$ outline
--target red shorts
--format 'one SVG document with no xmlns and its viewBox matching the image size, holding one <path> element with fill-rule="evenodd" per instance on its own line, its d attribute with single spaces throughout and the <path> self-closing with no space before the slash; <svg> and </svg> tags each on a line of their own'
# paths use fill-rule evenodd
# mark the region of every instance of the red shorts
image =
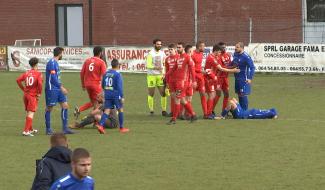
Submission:
<svg viewBox="0 0 325 190">
<path fill-rule="evenodd" d="M 214 80 L 210 78 L 206 75 L 204 76 L 205 80 L 205 84 L 206 92 L 209 93 L 214 92 L 216 89 L 216 80 Z"/>
<path fill-rule="evenodd" d="M 204 77 L 202 73 L 196 73 L 195 78 L 196 78 L 197 86 L 195 90 L 200 92 L 204 93 L 206 89 L 205 88 L 205 81 Z"/>
<path fill-rule="evenodd" d="M 89 98 L 91 101 L 92 102 L 96 102 L 97 100 L 98 95 L 101 93 L 102 93 L 102 89 L 100 85 L 96 85 L 92 86 L 87 86 L 85 87 L 88 93 Z"/>
<path fill-rule="evenodd" d="M 25 111 L 27 111 L 36 112 L 38 104 L 38 101 L 36 96 L 32 96 L 28 94 L 24 94 L 23 101 L 24 99 Z"/>
<path fill-rule="evenodd" d="M 221 77 L 217 79 L 216 85 L 216 89 L 219 90 L 225 91 L 229 91 L 229 81 L 228 77 Z"/>
<path fill-rule="evenodd" d="M 171 92 L 176 94 L 176 98 L 181 98 L 186 96 L 185 87 L 184 82 L 174 81 L 170 83 L 170 90 Z"/>
</svg>

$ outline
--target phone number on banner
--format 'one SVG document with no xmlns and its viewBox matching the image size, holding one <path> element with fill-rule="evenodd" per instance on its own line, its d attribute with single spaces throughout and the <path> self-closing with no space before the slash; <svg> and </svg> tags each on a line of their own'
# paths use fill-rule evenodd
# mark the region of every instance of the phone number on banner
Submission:
<svg viewBox="0 0 325 190">
<path fill-rule="evenodd" d="M 320 73 L 325 73 L 325 67 L 319 67 L 295 66 L 286 66 L 288 67 L 282 66 L 257 66 L 257 71 L 264 72 L 303 72 Z"/>
</svg>

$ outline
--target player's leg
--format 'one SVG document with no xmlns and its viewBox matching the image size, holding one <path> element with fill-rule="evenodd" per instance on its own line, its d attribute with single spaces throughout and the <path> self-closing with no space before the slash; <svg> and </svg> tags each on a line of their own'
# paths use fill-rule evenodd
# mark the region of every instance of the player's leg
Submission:
<svg viewBox="0 0 325 190">
<path fill-rule="evenodd" d="M 252 109 L 247 112 L 249 112 L 248 119 L 270 119 L 277 118 L 277 111 L 273 108 L 271 109 L 266 110 L 258 109 Z"/>
<path fill-rule="evenodd" d="M 200 76 L 196 77 L 197 83 L 197 89 L 200 95 L 200 99 L 203 113 L 204 117 L 207 117 L 207 105 L 206 92 L 205 81 L 203 76 L 202 75 L 198 75 Z"/>
<path fill-rule="evenodd" d="M 34 114 L 35 113 L 31 111 L 27 111 L 26 114 L 25 122 L 25 126 L 22 134 L 25 136 L 34 136 L 31 129 L 32 129 L 32 123 Z"/>
<path fill-rule="evenodd" d="M 61 109 L 61 115 L 62 125 L 62 129 L 63 133 L 68 134 L 74 134 L 74 132 L 69 129 L 68 126 L 68 110 L 69 106 L 67 102 L 67 98 L 66 95 L 65 95 L 60 91 L 58 98 L 58 102 L 60 103 Z"/>
<path fill-rule="evenodd" d="M 239 91 L 238 96 L 239 102 L 243 110 L 247 110 L 248 109 L 248 105 L 249 101 L 248 100 L 248 96 L 250 93 L 250 84 L 248 84 L 244 81 L 240 81 L 239 84 Z"/>
<path fill-rule="evenodd" d="M 47 90 L 49 91 L 45 91 L 46 106 L 45 113 L 45 119 L 46 131 L 46 135 L 52 135 L 53 132 L 51 126 L 51 113 L 53 109 L 53 108 L 56 104 L 58 99 L 58 91 L 54 90 Z"/>
<path fill-rule="evenodd" d="M 218 103 L 219 100 L 221 96 L 221 91 L 222 91 L 219 85 L 218 84 L 215 92 L 215 96 L 212 108 L 212 113 L 214 113 L 214 112 L 215 108 Z M 214 114 L 212 114 L 214 115 L 216 114 Z"/>
<path fill-rule="evenodd" d="M 216 94 L 215 89 L 215 85 L 213 81 L 207 81 L 206 86 L 206 90 L 208 94 L 207 107 L 207 108 L 208 119 L 212 119 L 215 117 L 212 114 L 214 101 Z"/>
<path fill-rule="evenodd" d="M 162 75 L 158 75 L 156 78 L 156 83 L 161 97 L 160 104 L 161 102 L 162 116 L 167 116 L 167 111 L 166 113 L 167 107 L 167 97 L 165 91 L 166 93 L 165 88 L 165 84 L 164 84 Z"/>
<path fill-rule="evenodd" d="M 223 81 L 222 86 L 221 84 L 221 88 L 223 92 L 223 102 L 222 109 L 223 111 L 226 107 L 228 103 L 229 99 L 229 79 L 227 78 L 226 77 Z"/>
<path fill-rule="evenodd" d="M 175 124 L 176 124 L 176 118 L 178 117 L 180 110 L 180 95 L 181 91 L 176 89 L 175 87 L 175 91 L 173 91 L 171 95 L 174 100 L 175 105 L 174 106 L 173 112 L 172 115 L 173 113 L 171 120 L 167 123 L 168 125 Z"/>
<path fill-rule="evenodd" d="M 149 75 L 147 75 L 147 79 L 148 93 L 147 100 L 150 113 L 152 116 L 154 113 L 154 99 L 155 89 L 156 85 L 155 76 Z"/>
<path fill-rule="evenodd" d="M 100 134 L 104 134 L 106 133 L 104 127 L 103 127 L 105 123 L 109 116 L 110 111 L 110 107 L 111 108 L 113 104 L 112 100 L 105 100 L 105 108 L 103 114 L 102 113 L 99 123 L 98 121 L 97 129 Z"/>
</svg>

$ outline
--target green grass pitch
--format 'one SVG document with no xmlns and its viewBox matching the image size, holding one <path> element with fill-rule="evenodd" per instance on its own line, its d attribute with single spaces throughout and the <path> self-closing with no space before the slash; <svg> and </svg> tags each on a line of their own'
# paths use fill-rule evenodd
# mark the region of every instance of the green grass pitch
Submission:
<svg viewBox="0 0 325 190">
<path fill-rule="evenodd" d="M 141 74 L 124 74 L 125 98 L 125 125 L 132 130 L 129 134 L 119 134 L 117 130 L 107 130 L 108 134 L 100 135 L 92 128 L 77 131 L 78 134 L 68 136 L 70 148 L 84 147 L 90 150 L 93 160 L 92 175 L 96 182 L 96 189 L 105 190 L 115 189 L 126 190 L 214 190 L 218 189 L 227 190 L 258 190 L 279 189 L 288 190 L 323 189 L 325 185 L 325 117 L 324 113 L 325 101 L 325 80 L 324 75 L 257 74 L 253 82 L 253 91 L 250 97 L 250 107 L 261 108 L 269 108 L 274 107 L 279 110 L 279 120 L 229 120 L 215 121 L 199 120 L 195 123 L 191 124 L 185 121 L 180 121 L 174 126 L 166 126 L 168 119 L 160 116 L 160 109 L 158 95 L 155 102 L 156 115 L 152 117 L 147 114 L 146 76 Z M 21 73 L 0 72 L 0 148 L 1 166 L 0 189 L 6 190 L 11 189 L 16 190 L 29 189 L 35 174 L 35 159 L 39 158 L 49 149 L 49 137 L 44 135 L 44 95 L 42 95 L 34 121 L 34 125 L 40 132 L 37 136 L 30 138 L 21 136 L 25 114 L 23 108 L 22 94 L 15 82 L 16 77 Z M 87 94 L 80 89 L 79 73 L 62 73 L 63 84 L 69 90 L 68 101 L 70 106 L 69 115 L 69 123 L 73 122 L 73 106 L 82 104 L 88 100 Z M 60 110 L 57 105 L 52 115 L 52 125 L 56 131 L 61 130 Z M 194 98 L 194 107 L 198 115 L 202 115 L 197 93 Z M 233 89 L 233 78 L 231 78 L 231 95 L 234 96 Z M 216 111 L 220 112 L 220 102 Z"/>
</svg>

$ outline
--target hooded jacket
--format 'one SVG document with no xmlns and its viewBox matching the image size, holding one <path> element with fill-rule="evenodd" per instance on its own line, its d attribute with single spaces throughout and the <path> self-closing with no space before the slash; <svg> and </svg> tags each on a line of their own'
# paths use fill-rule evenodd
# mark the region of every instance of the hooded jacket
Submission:
<svg viewBox="0 0 325 190">
<path fill-rule="evenodd" d="M 67 175 L 71 170 L 71 150 L 66 147 L 60 146 L 55 146 L 57 147 L 53 147 L 45 154 L 41 160 L 36 160 L 36 173 L 33 184 L 31 190 L 48 190 L 55 181 L 63 176 Z"/>
</svg>

